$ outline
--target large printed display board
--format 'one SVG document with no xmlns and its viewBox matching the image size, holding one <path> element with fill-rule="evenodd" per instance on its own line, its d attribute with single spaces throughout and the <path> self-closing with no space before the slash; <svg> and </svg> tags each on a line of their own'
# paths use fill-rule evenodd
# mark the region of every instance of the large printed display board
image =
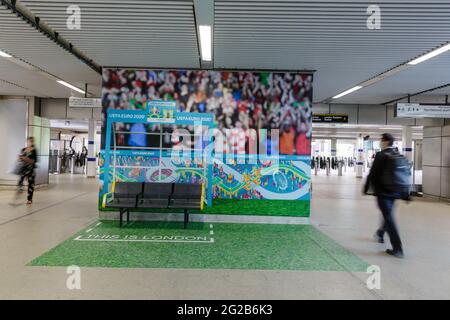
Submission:
<svg viewBox="0 0 450 320">
<path fill-rule="evenodd" d="M 236 143 L 227 144 L 220 153 L 212 153 L 213 172 L 212 187 L 214 199 L 240 199 L 297 200 L 310 201 L 310 146 L 312 127 L 311 121 L 312 77 L 310 74 L 271 72 L 178 71 L 148 70 L 104 69 L 103 76 L 102 107 L 105 114 L 108 109 L 123 110 L 146 110 L 150 100 L 175 101 L 175 114 L 203 113 L 213 115 L 216 128 L 226 136 L 235 129 L 245 132 L 252 128 L 256 132 L 258 142 L 267 145 L 266 151 L 273 147 L 278 147 L 277 158 L 260 154 L 261 149 L 250 149 L 246 136 L 237 134 Z M 166 152 L 164 156 L 154 151 L 136 151 L 140 148 L 153 148 L 161 142 L 157 135 L 141 133 L 173 132 L 178 128 L 170 122 L 154 125 L 149 115 L 147 121 L 132 123 L 116 121 L 114 131 L 119 132 L 115 138 L 118 146 L 135 148 L 131 150 L 122 150 L 116 154 L 117 160 L 123 167 L 116 170 L 116 179 L 123 181 L 149 181 L 198 182 L 204 180 L 204 169 L 193 161 L 188 160 L 177 165 Z M 173 147 L 173 140 L 164 135 L 163 147 Z M 193 133 L 195 128 L 190 124 L 183 128 Z M 278 139 L 274 139 L 270 132 L 278 129 Z M 105 141 L 105 130 L 103 130 L 102 147 Z M 226 157 L 232 154 L 237 157 L 233 160 Z M 100 162 L 104 163 L 104 153 Z M 101 175 L 105 174 L 101 165 Z"/>
</svg>

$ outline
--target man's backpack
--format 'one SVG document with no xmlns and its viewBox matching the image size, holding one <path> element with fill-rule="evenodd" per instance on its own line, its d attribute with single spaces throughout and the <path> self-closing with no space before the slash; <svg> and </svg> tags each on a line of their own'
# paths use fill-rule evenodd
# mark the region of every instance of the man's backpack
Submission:
<svg viewBox="0 0 450 320">
<path fill-rule="evenodd" d="M 411 190 L 411 163 L 401 154 L 397 151 L 393 150 L 385 153 L 385 160 L 383 164 L 383 167 L 381 179 L 381 183 L 383 187 L 386 191 L 400 193 L 405 193 L 409 194 Z"/>
</svg>

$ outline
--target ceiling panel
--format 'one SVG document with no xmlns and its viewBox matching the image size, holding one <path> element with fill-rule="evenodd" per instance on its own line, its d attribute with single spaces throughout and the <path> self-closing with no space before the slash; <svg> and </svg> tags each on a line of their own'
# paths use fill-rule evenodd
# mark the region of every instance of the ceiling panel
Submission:
<svg viewBox="0 0 450 320">
<path fill-rule="evenodd" d="M 0 95 L 19 95 L 45 97 L 66 97 L 70 96 L 71 90 L 44 76 L 39 73 L 22 67 L 12 62 L 8 59 L 0 58 Z"/>
<path fill-rule="evenodd" d="M 10 82 L 7 81 L 0 78 L 0 96 L 4 95 L 8 95 L 29 96 L 34 96 L 33 92 L 27 89 Z"/>
<path fill-rule="evenodd" d="M 314 78 L 314 101 L 319 102 L 444 43 L 450 40 L 450 0 L 380 0 L 375 3 L 381 7 L 381 30 L 370 30 L 366 28 L 367 8 L 372 1 L 350 0 L 345 1 L 329 0 L 302 1 L 298 0 L 215 0 L 214 15 L 214 68 L 230 69 L 316 70 Z M 169 0 L 165 1 L 123 0 L 23 0 L 19 2 L 78 49 L 101 66 L 147 67 L 162 68 L 199 68 L 199 61 L 193 4 L 192 0 Z M 0 33 L 0 46 L 14 54 L 81 87 L 87 81 L 95 92 L 100 92 L 100 78 L 94 71 L 12 14 L 1 9 L 0 26 L 4 32 Z M 417 66 L 333 102 L 375 104 L 448 82 L 449 53 L 424 64 Z M 77 4 L 81 10 L 81 30 L 69 30 L 66 25 L 67 6 Z"/>
<path fill-rule="evenodd" d="M 24 0 L 23 4 L 67 40 L 71 42 L 78 48 L 97 63 L 103 66 L 163 67 L 199 68 L 199 57 L 192 0 L 164 1 L 139 1 L 135 0 L 127 1 L 118 0 L 74 1 L 70 0 L 50 1 Z M 81 30 L 69 30 L 65 24 L 68 16 L 66 12 L 67 6 L 77 4 L 81 10 Z"/>
<path fill-rule="evenodd" d="M 90 84 L 89 92 L 97 94 L 99 86 L 101 85 L 101 75 L 96 72 L 76 57 L 60 47 L 37 30 L 33 28 L 23 20 L 12 13 L 5 6 L 0 6 L 0 50 L 4 50 L 15 57 L 32 65 L 29 69 L 21 67 L 1 57 L 0 62 L 3 68 L 0 74 L 0 78 L 22 86 L 29 89 L 37 95 L 51 97 L 66 97 L 70 96 L 70 90 L 56 83 L 56 81 L 41 74 L 31 67 L 34 66 L 43 71 L 84 89 L 84 83 Z M 13 94 L 13 92 L 5 89 L 0 94 Z"/>
<path fill-rule="evenodd" d="M 346 103 L 365 103 L 365 101 L 370 101 L 370 103 L 384 103 L 398 98 L 404 96 L 450 83 L 450 53 L 446 53 L 439 56 L 409 68 L 397 74 L 387 78 L 372 85 L 361 89 L 352 94 L 346 96 L 335 101 Z M 432 101 L 431 95 L 435 95 L 437 101 L 442 100 L 445 94 L 450 94 L 450 87 L 431 92 L 423 96 L 412 97 L 411 101 L 423 100 L 423 102 Z"/>
<path fill-rule="evenodd" d="M 314 101 L 321 101 L 420 54 L 450 40 L 450 1 L 375 1 L 381 7 L 381 30 L 369 30 L 366 26 L 368 1 L 311 1 L 215 0 L 214 62 L 215 67 L 227 68 L 272 69 L 310 69 L 317 70 L 314 80 Z M 444 81 L 446 70 L 438 70 L 434 78 Z"/>
</svg>

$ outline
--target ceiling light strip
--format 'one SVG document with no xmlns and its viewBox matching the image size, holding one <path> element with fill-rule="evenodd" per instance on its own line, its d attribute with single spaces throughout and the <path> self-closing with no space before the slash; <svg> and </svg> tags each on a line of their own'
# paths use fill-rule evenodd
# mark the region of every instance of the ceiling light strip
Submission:
<svg viewBox="0 0 450 320">
<path fill-rule="evenodd" d="M 67 87 L 80 93 L 85 94 L 85 91 L 80 89 L 73 85 L 62 80 L 57 80 L 58 83 Z"/>
<path fill-rule="evenodd" d="M 357 86 L 356 86 L 341 93 L 333 97 L 333 99 L 337 99 L 349 94 L 358 90 L 364 87 L 359 85 Z"/>
<path fill-rule="evenodd" d="M 200 46 L 201 52 L 201 57 L 203 61 L 211 61 L 212 59 L 212 27 L 209 25 L 199 25 Z"/>
<path fill-rule="evenodd" d="M 436 49 L 413 60 L 407 63 L 410 65 L 416 65 L 420 63 L 430 59 L 436 56 L 446 52 L 450 50 L 450 43 L 447 44 Z"/>
<path fill-rule="evenodd" d="M 1 50 L 0 51 L 0 56 L 6 58 L 11 58 L 12 56 L 5 52 Z"/>
</svg>

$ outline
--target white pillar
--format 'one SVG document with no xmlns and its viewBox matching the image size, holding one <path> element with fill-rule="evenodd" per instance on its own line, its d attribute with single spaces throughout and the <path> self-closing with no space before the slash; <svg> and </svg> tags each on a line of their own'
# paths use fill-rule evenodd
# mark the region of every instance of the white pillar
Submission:
<svg viewBox="0 0 450 320">
<path fill-rule="evenodd" d="M 357 139 L 357 144 L 356 142 L 357 150 L 356 169 L 356 178 L 361 178 L 363 177 L 364 157 L 364 141 L 362 135 L 360 134 Z"/>
<path fill-rule="evenodd" d="M 89 178 L 94 178 L 96 175 L 96 164 L 95 147 L 95 143 L 96 125 L 95 120 L 91 118 L 90 120 L 89 118 L 88 133 L 88 151 L 87 166 L 87 170 L 86 170 L 88 179 Z"/>
<path fill-rule="evenodd" d="M 331 141 L 331 156 L 334 157 L 337 155 L 337 140 L 336 138 L 332 138 Z"/>
<path fill-rule="evenodd" d="M 320 149 L 319 142 L 316 140 L 314 144 L 313 144 L 314 146 L 312 154 L 312 156 L 314 159 L 314 173 L 317 177 L 318 168 L 318 164 L 317 157 L 318 157 L 320 153 Z"/>
<path fill-rule="evenodd" d="M 402 138 L 403 152 L 404 156 L 411 162 L 413 161 L 413 157 L 412 138 L 412 130 L 411 126 L 403 126 L 402 134 Z"/>
<path fill-rule="evenodd" d="M 320 143 L 317 141 L 316 141 L 314 149 L 314 156 L 319 156 L 320 154 Z"/>
<path fill-rule="evenodd" d="M 412 127 L 410 126 L 403 126 L 402 131 L 402 143 L 403 153 L 406 158 L 412 165 L 411 164 L 412 183 L 415 184 L 415 171 L 413 162 L 414 162 L 413 154 L 412 139 Z"/>
</svg>

